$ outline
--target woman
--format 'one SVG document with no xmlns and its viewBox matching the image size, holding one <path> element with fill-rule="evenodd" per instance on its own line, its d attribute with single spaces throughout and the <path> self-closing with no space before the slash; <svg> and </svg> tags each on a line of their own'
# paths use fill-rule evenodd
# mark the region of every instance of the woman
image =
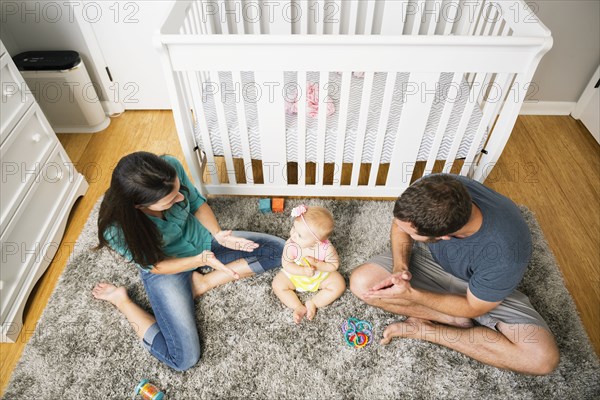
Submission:
<svg viewBox="0 0 600 400">
<path fill-rule="evenodd" d="M 196 364 L 200 357 L 200 342 L 195 320 L 194 299 L 211 289 L 231 281 L 266 271 L 280 266 L 284 240 L 270 235 L 250 232 L 234 232 L 221 230 L 212 210 L 188 178 L 180 162 L 169 156 L 160 156 L 145 152 L 136 152 L 122 158 L 113 172 L 110 186 L 101 204 L 98 223 L 99 248 L 109 247 L 131 262 L 139 269 L 154 315 L 148 313 L 130 299 L 125 288 L 106 283 L 99 283 L 93 290 L 93 297 L 111 302 L 124 314 L 142 340 L 143 345 L 158 359 L 176 370 L 186 370 Z M 210 271 L 204 275 L 196 270 L 200 267 Z"/>
</svg>

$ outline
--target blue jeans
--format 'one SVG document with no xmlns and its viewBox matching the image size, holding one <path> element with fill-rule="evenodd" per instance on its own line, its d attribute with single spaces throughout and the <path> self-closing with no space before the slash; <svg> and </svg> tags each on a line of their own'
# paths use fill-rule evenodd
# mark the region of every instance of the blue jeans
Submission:
<svg viewBox="0 0 600 400">
<path fill-rule="evenodd" d="M 140 271 L 141 278 L 144 284 L 156 321 L 146 332 L 143 339 L 143 345 L 158 359 L 169 366 L 177 370 L 182 371 L 190 368 L 198 362 L 201 354 L 200 341 L 196 325 L 194 300 L 193 298 L 191 276 L 194 270 L 173 274 L 153 274 L 147 271 Z M 250 232 L 233 232 L 233 235 L 246 238 L 260 244 L 258 248 L 251 252 L 232 250 L 219 245 L 214 239 L 211 243 L 211 250 L 219 261 L 225 264 L 244 258 L 253 272 L 258 274 L 281 266 L 281 259 L 285 241 L 280 238 L 266 234 Z"/>
</svg>

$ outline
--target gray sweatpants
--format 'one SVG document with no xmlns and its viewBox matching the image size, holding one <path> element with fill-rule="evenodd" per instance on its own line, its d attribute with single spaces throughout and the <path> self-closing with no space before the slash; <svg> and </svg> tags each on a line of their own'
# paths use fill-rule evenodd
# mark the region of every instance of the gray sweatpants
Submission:
<svg viewBox="0 0 600 400">
<path fill-rule="evenodd" d="M 422 243 L 414 242 L 409 269 L 412 275 L 411 283 L 413 287 L 433 292 L 455 294 L 467 294 L 468 282 L 458 278 L 443 270 L 441 266 L 435 262 L 428 247 Z M 532 306 L 527 296 L 516 290 L 506 298 L 495 308 L 489 312 L 475 319 L 479 324 L 495 330 L 498 322 L 503 322 L 507 324 L 533 324 L 548 330 L 548 326 L 541 316 Z M 373 257 L 366 262 L 379 265 L 391 273 L 393 269 L 393 264 L 391 251 Z"/>
</svg>

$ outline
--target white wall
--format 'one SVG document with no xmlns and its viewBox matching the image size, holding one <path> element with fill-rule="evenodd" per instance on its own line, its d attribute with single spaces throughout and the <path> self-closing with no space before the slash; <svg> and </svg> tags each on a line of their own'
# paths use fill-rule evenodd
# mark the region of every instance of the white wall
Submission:
<svg viewBox="0 0 600 400">
<path fill-rule="evenodd" d="M 543 102 L 577 102 L 582 93 L 600 62 L 600 0 L 571 0 L 567 1 L 549 0 L 539 0 L 533 2 L 537 16 L 551 30 L 554 41 L 553 48 L 544 56 L 532 81 L 537 85 L 538 92 L 529 96 Z"/>
<path fill-rule="evenodd" d="M 122 107 L 115 106 L 114 100 L 108 88 L 110 84 L 104 60 L 97 43 L 93 40 L 85 40 L 89 35 L 89 31 L 84 34 L 82 29 L 90 29 L 89 25 L 82 25 L 81 22 L 97 18 L 95 6 L 87 6 L 81 1 L 48 1 L 22 0 L 20 1 L 2 1 L 0 8 L 0 37 L 4 43 L 9 53 L 13 57 L 22 52 L 36 50 L 73 50 L 79 52 L 92 81 L 96 84 L 98 95 L 108 114 L 122 111 Z"/>
</svg>

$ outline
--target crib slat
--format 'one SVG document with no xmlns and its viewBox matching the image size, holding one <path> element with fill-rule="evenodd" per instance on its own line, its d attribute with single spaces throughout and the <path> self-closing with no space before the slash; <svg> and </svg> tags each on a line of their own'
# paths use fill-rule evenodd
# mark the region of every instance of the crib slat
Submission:
<svg viewBox="0 0 600 400">
<path fill-rule="evenodd" d="M 329 0 L 325 6 L 325 23 L 329 25 L 331 34 L 336 35 L 340 34 L 341 20 L 342 0 Z"/>
<path fill-rule="evenodd" d="M 243 7 L 244 5 L 242 0 L 229 0 L 230 6 L 234 9 L 235 13 L 232 15 L 231 22 L 236 28 L 236 33 L 239 35 L 245 35 L 244 15 L 244 11 Z"/>
<path fill-rule="evenodd" d="M 479 27 L 479 36 L 485 36 L 487 31 L 488 33 L 493 27 L 493 13 L 495 12 L 495 8 L 490 4 L 492 3 L 487 2 L 485 8 L 482 9 L 481 17 Z"/>
<path fill-rule="evenodd" d="M 375 144 L 368 185 L 370 187 L 374 187 L 376 184 L 383 148 L 386 131 L 392 103 L 397 76 L 397 72 L 388 72 L 387 75 L 382 107 L 378 125 L 377 139 Z"/>
<path fill-rule="evenodd" d="M 274 35 L 290 35 L 292 32 L 292 23 L 287 17 L 284 11 L 284 5 L 290 1 L 288 0 L 282 2 L 276 1 L 264 1 L 261 3 L 262 9 L 261 25 L 263 33 L 266 33 Z"/>
<path fill-rule="evenodd" d="M 426 0 L 418 0 L 416 6 L 416 8 L 414 16 L 413 25 L 411 34 L 414 35 L 419 35 L 419 33 L 422 23 L 423 12 L 425 8 L 426 4 Z"/>
<path fill-rule="evenodd" d="M 486 75 L 485 73 L 477 73 L 473 85 L 471 85 L 470 93 L 462 113 L 460 121 L 454 136 L 452 145 L 447 157 L 444 167 L 445 172 L 450 173 L 455 161 L 458 150 L 463 139 L 470 120 L 475 107 L 478 103 L 477 100 L 481 91 Z"/>
<path fill-rule="evenodd" d="M 354 150 L 354 156 L 351 181 L 351 187 L 358 187 L 358 182 L 362 157 L 368 117 L 370 107 L 370 103 L 374 77 L 374 72 L 366 72 L 364 78 L 358 124 L 356 135 L 356 140 Z"/>
<path fill-rule="evenodd" d="M 483 115 L 478 125 L 477 130 L 466 157 L 460 172 L 460 175 L 467 176 L 472 170 L 479 146 L 488 128 L 493 117 L 497 111 L 497 103 L 487 101 L 483 110 Z M 502 87 L 504 87 L 510 74 L 504 73 L 497 76 L 496 82 L 502 83 Z"/>
<path fill-rule="evenodd" d="M 246 184 L 253 185 L 254 181 L 248 132 L 248 127 L 246 117 L 245 103 L 243 98 L 240 98 L 236 103 L 238 125 L 243 156 L 244 164 L 244 168 L 246 179 Z M 243 87 L 242 83 L 241 72 L 235 70 L 232 74 L 232 79 L 235 91 L 239 90 Z"/>
<path fill-rule="evenodd" d="M 348 23 L 348 29 L 346 33 L 349 35 L 355 35 L 356 33 L 358 15 L 359 3 L 357 0 L 350 0 L 343 3 L 346 8 L 347 12 L 349 16 Z"/>
<path fill-rule="evenodd" d="M 235 170 L 231 148 L 229 132 L 224 106 L 224 102 L 219 99 L 220 96 L 215 95 L 214 100 L 222 145 L 223 149 L 223 155 L 225 160 L 228 179 L 230 184 L 235 184 L 236 182 Z M 218 88 L 222 88 L 221 80 L 218 71 L 211 71 L 211 75 Z"/>
<path fill-rule="evenodd" d="M 298 102 L 297 101 L 298 109 L 297 117 L 298 135 L 298 186 L 305 186 L 306 182 L 306 111 L 307 89 L 307 79 L 305 71 L 298 71 L 298 84 L 297 88 Z"/>
<path fill-rule="evenodd" d="M 505 23 L 505 21 L 500 17 L 502 17 L 501 13 L 497 11 L 496 16 L 496 23 L 494 24 L 494 28 L 491 33 L 490 35 L 495 37 L 496 36 L 500 36 L 500 33 L 502 28 Z"/>
<path fill-rule="evenodd" d="M 193 8 L 193 2 L 188 9 L 187 13 L 186 14 L 186 20 L 188 20 L 191 28 L 191 33 L 194 34 L 198 34 L 199 32 L 199 27 L 196 20 L 195 15 Z"/>
<path fill-rule="evenodd" d="M 496 79 L 496 82 L 503 83 L 499 90 L 500 90 L 500 99 L 497 100 L 493 116 L 491 120 L 488 125 L 488 129 L 491 130 L 493 126 L 495 118 L 497 117 L 507 97 L 511 95 L 510 92 L 510 88 L 515 75 L 508 73 L 504 82 L 500 79 Z"/>
<path fill-rule="evenodd" d="M 410 183 L 412 173 L 427 122 L 435 96 L 430 94 L 422 98 L 425 90 L 429 93 L 433 93 L 440 76 L 440 73 L 430 73 L 412 72 L 407 81 L 405 98 L 396 135 L 393 153 L 386 185 L 397 188 L 406 188 Z"/>
<path fill-rule="evenodd" d="M 193 104 L 191 97 L 191 92 L 192 88 L 185 72 L 180 71 L 168 75 L 168 78 L 172 77 L 173 81 L 168 81 L 168 84 L 172 84 L 176 86 L 177 94 L 173 99 L 173 115 L 178 132 L 179 139 L 181 144 L 184 155 L 190 169 L 192 179 L 196 182 L 196 186 L 200 191 L 203 196 L 207 195 L 203 181 L 202 173 L 206 165 L 206 159 L 199 147 L 196 135 L 196 124 L 192 116 Z"/>
<path fill-rule="evenodd" d="M 260 22 L 262 13 L 262 9 L 260 4 L 258 0 L 244 0 L 243 17 L 245 28 L 246 34 L 253 34 L 257 35 L 261 34 L 261 27 Z"/>
<path fill-rule="evenodd" d="M 477 1 L 476 5 L 475 6 L 474 19 L 469 30 L 469 36 L 474 36 L 477 31 L 477 29 L 483 21 L 482 12 L 484 8 L 485 0 L 481 0 L 483 1 Z M 471 18 L 470 15 L 469 18 Z"/>
<path fill-rule="evenodd" d="M 336 159 L 334 169 L 333 185 L 337 186 L 341 186 L 341 177 L 343 166 L 343 161 L 347 122 L 351 85 L 352 71 L 342 71 L 338 117 L 337 143 L 336 146 Z"/>
<path fill-rule="evenodd" d="M 285 137 L 286 131 L 285 112 L 284 101 L 280 91 L 273 90 L 274 95 L 270 95 L 271 87 L 282 89 L 285 85 L 283 72 L 279 71 L 255 71 L 255 81 L 257 86 L 262 92 L 257 101 L 258 119 L 258 128 L 260 133 L 261 151 L 263 168 L 264 184 L 267 186 L 284 186 L 288 184 L 284 172 L 287 166 L 286 149 L 286 141 Z"/>
<path fill-rule="evenodd" d="M 434 8 L 434 12 L 431 16 L 428 27 L 427 31 L 427 35 L 434 35 L 437 27 L 440 16 L 442 5 L 442 0 L 434 0 L 433 4 L 432 4 Z"/>
<path fill-rule="evenodd" d="M 198 11 L 198 15 L 201 21 L 203 26 L 204 26 L 205 34 L 216 34 L 217 30 L 215 24 L 212 14 L 208 14 L 213 12 L 215 6 L 213 2 L 201 1 L 203 2 L 197 2 Z"/>
<path fill-rule="evenodd" d="M 232 13 L 234 9 L 235 4 L 230 0 L 220 0 L 219 4 L 219 8 L 220 20 L 222 28 L 222 34 L 230 35 L 231 34 L 235 34 L 234 26 L 235 22 L 230 21 L 236 17 L 232 17 Z"/>
<path fill-rule="evenodd" d="M 213 150 L 208 127 L 205 116 L 202 99 L 203 93 L 203 89 L 202 81 L 199 77 L 199 72 L 189 71 L 187 75 L 191 89 L 190 91 L 192 96 L 194 116 L 198 125 L 204 146 L 203 150 L 206 155 L 206 159 L 210 174 L 211 184 L 218 185 L 220 182 L 217 172 Z"/>
<path fill-rule="evenodd" d="M 323 35 L 324 25 L 324 0 L 309 0 L 310 5 L 309 12 L 310 20 L 313 25 L 315 34 L 319 35 Z"/>
<path fill-rule="evenodd" d="M 186 18 L 183 22 L 182 30 L 179 32 L 185 35 L 190 34 L 191 32 L 190 26 L 190 22 L 189 18 Z"/>
<path fill-rule="evenodd" d="M 508 140 L 511 133 L 510 127 L 514 126 L 516 120 L 521 106 L 520 102 L 508 99 L 503 102 L 503 106 L 493 131 L 486 145 L 487 154 L 482 154 L 477 166 L 474 169 L 473 179 L 483 182 L 487 177 L 491 170 L 498 160 Z M 533 72 L 530 73 L 516 74 L 512 86 L 517 88 L 522 87 L 526 82 L 530 82 Z M 510 87 L 509 92 L 513 89 Z"/>
<path fill-rule="evenodd" d="M 295 0 L 296 9 L 301 11 L 301 13 L 298 17 L 299 21 L 297 23 L 299 28 L 298 33 L 304 35 L 308 33 L 309 16 L 308 15 L 308 0 Z"/>
<path fill-rule="evenodd" d="M 328 89 L 329 73 L 326 71 L 321 71 L 319 79 L 319 103 L 318 116 L 317 139 L 316 173 L 315 180 L 315 186 L 323 186 L 323 184 L 325 157 L 325 144 L 327 115 L 327 107 L 330 100 L 328 94 Z"/>
<path fill-rule="evenodd" d="M 366 15 L 364 29 L 364 34 L 366 35 L 370 35 L 372 34 L 373 26 L 373 21 L 376 4 L 375 0 L 364 0 L 366 4 Z"/>
<path fill-rule="evenodd" d="M 449 0 L 447 4 L 445 9 L 449 12 L 445 22 L 445 27 L 443 33 L 444 37 L 448 35 L 452 32 L 453 27 L 456 22 L 457 17 L 457 13 L 459 6 L 459 0 Z"/>
<path fill-rule="evenodd" d="M 395 35 L 402 36 L 406 20 L 406 10 L 408 5 L 408 1 L 385 0 L 381 32 L 382 35 Z"/>
<path fill-rule="evenodd" d="M 487 30 L 488 31 L 484 34 L 487 36 L 495 36 L 493 32 L 498 30 L 501 21 L 499 17 L 497 9 L 495 7 L 491 7 L 492 9 L 490 13 Z"/>
<path fill-rule="evenodd" d="M 206 26 L 205 28 L 206 23 L 202 20 L 201 14 L 201 10 L 199 8 L 199 2 L 195 1 L 192 3 L 191 10 L 195 22 L 198 27 L 198 32 L 201 34 L 206 34 Z"/>
<path fill-rule="evenodd" d="M 455 103 L 452 99 L 447 97 L 444 107 L 436 132 L 434 140 L 428 158 L 423 175 L 428 175 L 432 173 L 442 141 L 445 135 L 449 120 Z M 450 88 L 459 88 L 464 74 L 460 72 L 453 73 L 452 81 Z"/>
</svg>

